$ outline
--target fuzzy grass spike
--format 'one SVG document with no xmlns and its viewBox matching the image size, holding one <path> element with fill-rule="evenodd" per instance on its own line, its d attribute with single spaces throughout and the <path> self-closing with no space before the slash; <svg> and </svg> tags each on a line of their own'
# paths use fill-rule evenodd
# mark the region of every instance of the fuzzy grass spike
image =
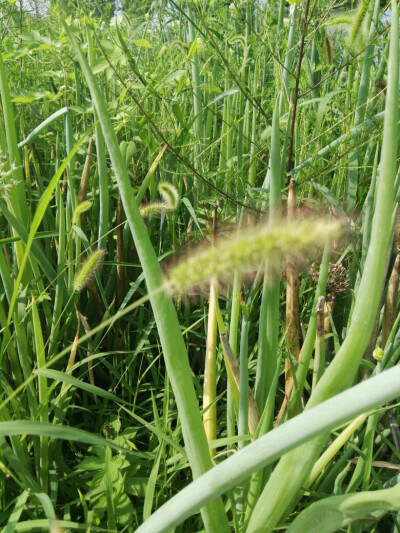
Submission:
<svg viewBox="0 0 400 533">
<path fill-rule="evenodd" d="M 269 258 L 278 262 L 289 258 L 296 259 L 317 247 L 322 247 L 327 240 L 337 237 L 340 232 L 340 223 L 310 220 L 297 221 L 288 224 L 272 227 L 265 225 L 248 228 L 226 239 L 217 241 L 213 247 L 201 248 L 189 254 L 186 259 L 171 269 L 167 279 L 167 284 L 172 292 L 183 293 L 191 287 L 199 285 L 216 276 L 220 279 L 225 280 L 236 270 L 247 273 L 255 270 L 263 260 Z"/>
</svg>

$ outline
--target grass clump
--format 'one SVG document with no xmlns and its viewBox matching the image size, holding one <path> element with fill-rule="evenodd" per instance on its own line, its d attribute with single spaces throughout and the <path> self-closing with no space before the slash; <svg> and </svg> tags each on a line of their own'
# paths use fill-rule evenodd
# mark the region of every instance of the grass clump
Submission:
<svg viewBox="0 0 400 533">
<path fill-rule="evenodd" d="M 321 531 L 397 531 L 399 479 L 391 467 L 400 459 L 399 405 L 399 250 L 392 245 L 399 205 L 398 86 L 398 1 L 360 0 L 349 14 L 337 11 L 338 2 L 176 2 L 121 2 L 121 14 L 111 0 L 51 1 L 49 10 L 34 1 L 1 3 L 0 100 L 0 332 L 0 530 L 50 531 L 56 522 L 63 531 L 186 531 L 268 533 L 280 528 L 298 532 L 316 522 Z M 334 30 L 339 19 L 349 27 L 349 39 Z"/>
</svg>

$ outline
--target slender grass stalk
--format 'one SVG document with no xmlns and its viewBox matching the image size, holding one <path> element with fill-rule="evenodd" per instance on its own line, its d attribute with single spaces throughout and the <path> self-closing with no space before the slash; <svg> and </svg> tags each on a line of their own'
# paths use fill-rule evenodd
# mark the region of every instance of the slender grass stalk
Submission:
<svg viewBox="0 0 400 533">
<path fill-rule="evenodd" d="M 318 299 L 316 311 L 317 315 L 317 326 L 316 335 L 315 352 L 313 374 L 312 385 L 312 389 L 315 389 L 316 386 L 323 373 L 324 369 L 325 361 L 325 335 L 324 318 L 325 298 L 321 297 Z"/>
<path fill-rule="evenodd" d="M 107 172 L 106 155 L 104 139 L 101 128 L 97 122 L 96 111 L 94 111 L 95 123 L 95 139 L 97 163 L 97 170 L 99 182 L 99 200 L 100 204 L 99 215 L 98 240 L 98 248 L 105 248 L 106 236 L 108 232 L 109 222 L 109 186 Z M 88 45 L 88 53 L 89 65 L 92 66 L 95 61 L 95 53 L 90 30 L 86 33 Z"/>
<path fill-rule="evenodd" d="M 369 44 L 365 52 L 365 57 L 362 68 L 354 117 L 353 127 L 359 126 L 365 120 L 366 106 L 368 97 L 371 72 L 371 68 L 373 63 L 373 56 L 374 44 Z M 355 209 L 358 181 L 359 155 L 358 150 L 355 149 L 350 152 L 348 159 L 348 167 L 346 188 L 348 209 L 351 213 Z M 373 22 L 370 27 L 368 41 L 372 43 L 376 31 L 380 10 L 380 4 L 379 0 L 375 0 L 375 4 Z M 364 0 L 360 1 L 360 7 L 371 2 Z M 356 23 L 351 34 L 350 40 L 354 40 L 354 29 L 357 25 Z M 363 20 L 364 13 L 359 20 Z"/>
<path fill-rule="evenodd" d="M 28 212 L 26 208 L 26 198 L 22 166 L 17 140 L 14 118 L 10 94 L 6 74 L 2 57 L 2 50 L 0 50 L 0 89 L 7 145 L 11 174 L 14 181 L 13 187 L 9 190 L 8 194 L 12 211 L 15 215 L 22 223 L 26 228 L 28 225 Z M 22 260 L 22 255 L 18 258 Z M 18 244 L 19 248 L 22 245 Z"/>
<path fill-rule="evenodd" d="M 400 275 L 400 255 L 397 254 L 389 281 L 385 303 L 385 307 L 382 326 L 382 334 L 381 345 L 383 349 L 386 345 L 389 336 L 396 318 L 397 312 L 397 305 L 399 285 Z"/>
<path fill-rule="evenodd" d="M 131 189 L 125 163 L 122 157 L 105 104 L 92 72 L 69 27 L 65 25 L 65 29 L 78 59 L 92 96 L 109 152 L 119 188 L 128 224 L 134 240 L 146 280 L 161 342 L 168 373 L 178 406 L 187 453 L 194 477 L 198 477 L 212 466 L 206 438 L 203 429 L 192 382 L 190 368 L 175 309 L 171 299 L 168 295 L 156 292 L 163 283 L 162 272 L 136 203 L 132 198 Z M 228 531 L 228 521 L 221 501 L 217 500 L 203 510 L 203 518 L 207 531 Z"/>
<path fill-rule="evenodd" d="M 40 320 L 40 319 L 35 299 L 32 299 L 32 318 L 33 326 L 38 370 L 44 367 L 46 363 L 45 356 L 45 348 Z M 43 435 L 40 439 L 40 450 L 38 454 L 40 458 L 40 479 L 42 490 L 47 493 L 49 486 L 49 444 L 47 435 Z M 46 423 L 49 421 L 48 403 L 48 393 L 47 378 L 44 376 L 39 376 L 38 381 L 39 388 L 40 416 L 40 421 Z"/>
<path fill-rule="evenodd" d="M 277 364 L 275 375 L 269 391 L 265 407 L 263 412 L 259 418 L 259 422 L 254 435 L 256 439 L 268 432 L 268 430 L 272 425 L 274 413 L 276 391 L 277 391 L 280 372 L 281 355 L 280 354 Z M 271 468 L 267 468 L 256 471 L 252 476 L 250 481 L 247 498 L 244 525 L 246 530 L 251 515 L 261 493 L 266 479 Z"/>
<path fill-rule="evenodd" d="M 118 309 L 122 302 L 125 295 L 125 267 L 123 266 L 124 260 L 124 245 L 123 230 L 124 218 L 122 202 L 120 195 L 117 202 L 117 210 L 116 219 L 117 223 L 116 240 L 116 256 L 117 264 L 116 269 L 117 269 L 116 292 L 116 303 Z"/>
<path fill-rule="evenodd" d="M 248 416 L 249 412 L 249 387 L 248 358 L 249 355 L 248 350 L 248 339 L 250 326 L 249 321 L 248 310 L 244 308 L 245 303 L 243 306 L 241 329 L 239 357 L 240 375 L 239 396 L 238 425 L 237 434 L 240 436 L 248 434 L 249 428 L 248 424 L 249 418 Z M 239 441 L 239 448 L 244 447 L 244 441 Z"/>
<path fill-rule="evenodd" d="M 203 422 L 204 428 L 208 441 L 215 440 L 217 435 L 217 406 L 215 402 L 216 398 L 217 362 L 216 364 L 217 350 L 217 320 L 216 303 L 218 296 L 216 280 L 211 280 L 210 289 L 206 349 L 203 392 L 203 408 L 205 411 L 203 415 Z M 215 449 L 210 450 L 212 458 L 215 454 Z"/>
<path fill-rule="evenodd" d="M 257 166 L 256 151 L 257 129 L 257 110 L 255 106 L 253 106 L 252 109 L 251 123 L 250 142 L 250 165 L 248 181 L 250 188 L 255 186 Z M 258 80 L 259 72 L 259 66 L 257 60 L 254 67 L 253 78 L 253 92 L 256 93 L 257 89 Z"/>
<path fill-rule="evenodd" d="M 195 128 L 195 137 L 197 140 L 194 153 L 195 161 L 194 163 L 196 168 L 200 165 L 198 160 L 204 137 L 204 119 L 203 112 L 202 89 L 201 91 L 202 83 L 200 72 L 199 54 L 197 49 L 198 45 L 198 39 L 196 29 L 194 23 L 194 10 L 190 7 L 188 8 L 189 22 L 189 35 L 190 47 L 189 54 L 191 65 L 193 89 L 193 108 L 195 119 L 194 130 Z M 195 199 L 197 198 L 196 187 L 195 188 Z M 198 200 L 195 200 L 194 205 L 196 206 Z"/>
<path fill-rule="evenodd" d="M 116 531 L 115 508 L 113 494 L 113 486 L 111 464 L 111 460 L 112 456 L 111 449 L 107 448 L 105 450 L 105 479 L 106 491 L 107 513 L 107 527 L 109 531 Z"/>
<path fill-rule="evenodd" d="M 238 352 L 237 344 L 238 346 L 238 331 L 240 312 L 240 305 L 242 276 L 239 270 L 234 273 L 231 300 L 231 310 L 229 330 L 229 344 L 236 359 Z M 236 416 L 232 394 L 233 393 L 230 382 L 228 383 L 227 398 L 227 432 L 228 436 L 233 436 L 235 433 L 235 426 Z"/>
<path fill-rule="evenodd" d="M 282 30 L 284 18 L 285 8 L 285 2 L 284 0 L 280 0 L 279 3 L 279 11 L 277 28 L 277 32 L 278 36 L 281 30 Z"/>
<path fill-rule="evenodd" d="M 340 450 L 356 431 L 365 421 L 368 417 L 370 413 L 364 413 L 358 417 L 341 433 L 321 456 L 315 464 L 309 476 L 304 485 L 305 490 L 310 487 L 318 477 L 330 461 L 338 454 Z"/>
<path fill-rule="evenodd" d="M 240 375 L 240 366 L 227 338 L 225 326 L 223 322 L 222 315 L 218 304 L 216 308 L 217 319 L 220 336 L 229 383 L 231 390 L 233 407 L 235 408 L 235 412 L 239 412 Z M 248 394 L 248 428 L 251 435 L 255 434 L 260 420 L 259 414 L 253 394 L 249 387 Z"/>
<path fill-rule="evenodd" d="M 299 342 L 299 330 L 300 326 L 299 311 L 299 272 L 295 261 L 290 261 L 286 266 L 286 338 L 291 356 L 293 361 L 298 362 L 300 349 Z M 295 221 L 297 212 L 297 204 L 294 179 L 290 179 L 287 204 L 287 217 L 288 221 Z M 285 359 L 285 394 L 287 397 L 291 394 L 289 392 L 293 385 L 293 380 L 290 359 Z"/>
<path fill-rule="evenodd" d="M 378 172 L 379 152 L 379 144 L 376 149 L 374 160 L 374 166 L 370 185 L 364 204 L 362 213 L 363 227 L 363 234 L 361 255 L 360 262 L 360 269 L 362 274 L 364 268 L 369 246 L 373 216 L 375 205 L 375 198 L 376 180 Z M 355 285 L 356 295 L 361 278 L 360 274 L 356 279 Z"/>
<path fill-rule="evenodd" d="M 49 344 L 49 356 L 53 355 L 56 349 L 56 341 L 58 334 L 64 296 L 65 281 L 63 276 L 65 265 L 65 219 L 64 204 L 61 191 L 61 187 L 59 185 L 56 189 L 57 220 L 59 229 L 58 238 L 57 271 L 54 305 Z"/>
<path fill-rule="evenodd" d="M 374 413 L 369 416 L 361 448 L 360 456 L 346 491 L 351 492 L 358 490 L 362 484 L 364 479 L 369 479 L 370 470 L 372 467 L 372 461 L 376 427 L 378 423 L 381 413 Z"/>
<path fill-rule="evenodd" d="M 140 204 L 148 187 L 150 182 L 153 177 L 161 159 L 162 158 L 167 147 L 165 143 L 164 145 L 154 160 L 141 184 L 138 192 L 136 196 L 136 203 Z"/>
<path fill-rule="evenodd" d="M 297 15 L 298 11 L 296 4 L 290 4 L 290 26 L 287 41 L 287 45 L 283 69 L 282 76 L 282 89 L 280 92 L 280 115 L 283 115 L 284 111 L 288 109 L 288 105 L 291 85 L 290 81 L 294 51 L 294 48 L 296 44 Z"/>
<path fill-rule="evenodd" d="M 6 313 L 2 304 L 1 303 L 0 310 L 0 321 L 1 327 L 3 331 L 4 343 L 4 351 L 1 352 L 0 360 L 0 364 L 2 368 L 5 373 L 11 371 L 16 384 L 21 385 L 23 380 L 18 358 L 18 354 L 12 341 L 12 338 L 9 326 L 7 324 L 7 320 Z"/>
<path fill-rule="evenodd" d="M 255 394 L 259 412 L 263 411 L 265 403 L 276 369 L 279 328 L 279 319 L 280 277 L 276 273 L 276 266 L 273 259 L 266 264 L 261 304 L 258 343 L 258 351 Z M 266 180 L 269 184 L 270 196 L 270 210 L 269 221 L 272 226 L 277 225 L 281 216 L 281 167 L 279 119 L 279 106 L 277 101 L 274 109 L 272 129 L 270 163 Z"/>
<path fill-rule="evenodd" d="M 66 169 L 67 181 L 67 193 L 65 214 L 66 216 L 66 231 L 70 237 L 67 243 L 67 251 L 68 261 L 67 265 L 68 275 L 68 287 L 69 291 L 73 292 L 73 283 L 75 272 L 74 257 L 74 243 L 72 238 L 73 232 L 72 218 L 77 206 L 77 195 L 75 189 L 73 178 L 73 175 L 75 156 L 74 152 L 69 159 Z M 67 150 L 70 154 L 73 144 L 73 129 L 71 116 L 71 112 L 68 111 L 65 118 L 65 142 Z M 80 262 L 80 256 L 78 256 L 76 261 Z"/>
</svg>

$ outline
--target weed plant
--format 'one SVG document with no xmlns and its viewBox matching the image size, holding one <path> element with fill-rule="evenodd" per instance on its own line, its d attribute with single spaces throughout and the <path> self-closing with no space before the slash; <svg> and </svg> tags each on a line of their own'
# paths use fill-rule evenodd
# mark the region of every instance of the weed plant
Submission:
<svg viewBox="0 0 400 533">
<path fill-rule="evenodd" d="M 318 0 L 284 1 L 155 0 L 148 8 L 110 20 L 78 3 L 75 9 L 52 3 L 47 13 L 30 13 L 21 3 L 1 2 L 0 101 L 0 526 L 2 531 L 58 531 L 260 533 L 285 530 L 292 533 L 345 531 L 349 533 L 399 532 L 400 442 L 398 398 L 400 394 L 399 280 L 400 276 L 398 206 L 400 196 L 398 162 L 399 53 L 398 1 L 363 0 L 352 6 Z"/>
</svg>

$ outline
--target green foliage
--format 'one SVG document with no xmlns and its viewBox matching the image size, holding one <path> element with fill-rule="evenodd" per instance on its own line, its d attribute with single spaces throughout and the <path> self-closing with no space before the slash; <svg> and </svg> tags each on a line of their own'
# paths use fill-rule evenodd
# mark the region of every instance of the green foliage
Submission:
<svg viewBox="0 0 400 533">
<path fill-rule="evenodd" d="M 121 5 L 122 11 L 128 15 L 132 15 L 135 17 L 142 17 L 148 13 L 150 13 L 151 7 L 153 3 L 153 0 L 145 0 L 137 1 L 125 0 L 121 0 Z"/>
<path fill-rule="evenodd" d="M 96 18 L 101 18 L 106 21 L 109 21 L 114 15 L 117 5 L 117 0 L 51 0 L 52 5 L 68 16 L 74 16 L 78 13 L 91 15 Z"/>
<path fill-rule="evenodd" d="M 120 4 L 110 0 L 59 0 L 44 14 L 40 9 L 25 11 L 21 2 L 1 2 L 0 120 L 0 530 L 82 531 L 233 531 L 237 533 L 347 529 L 349 533 L 396 530 L 399 479 L 390 471 L 399 461 L 398 404 L 379 406 L 400 394 L 398 382 L 400 347 L 398 230 L 398 50 L 397 3 L 392 1 L 393 24 L 382 23 L 382 2 L 365 0 L 341 13 L 328 12 L 325 2 L 270 2 L 172 1 L 121 2 L 121 17 L 114 18 Z M 212 419 L 209 443 L 201 421 Z M 346 38 L 335 27 L 348 29 Z"/>
</svg>

